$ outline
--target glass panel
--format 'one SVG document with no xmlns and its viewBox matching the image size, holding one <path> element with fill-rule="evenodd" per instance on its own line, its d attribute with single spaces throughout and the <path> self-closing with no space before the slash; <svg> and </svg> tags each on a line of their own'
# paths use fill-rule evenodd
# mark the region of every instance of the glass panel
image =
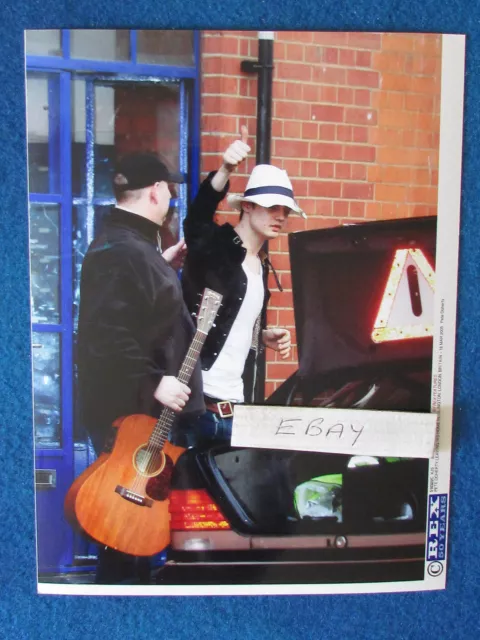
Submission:
<svg viewBox="0 0 480 640">
<path fill-rule="evenodd" d="M 92 59 L 106 61 L 128 61 L 130 58 L 130 35 L 128 30 L 71 30 L 71 58 Z"/>
<path fill-rule="evenodd" d="M 59 158 L 59 135 L 60 119 L 58 115 L 59 94 L 58 77 L 44 74 L 29 74 L 27 78 L 27 126 L 28 148 L 29 182 L 29 193 L 58 193 L 58 170 L 55 165 L 55 160 Z"/>
<path fill-rule="evenodd" d="M 60 336 L 56 334 L 33 332 L 32 336 L 33 350 L 33 376 L 34 398 L 34 425 L 36 446 L 43 448 L 61 448 L 60 375 Z"/>
<path fill-rule="evenodd" d="M 74 77 L 71 84 L 72 90 L 71 98 L 72 148 L 72 192 L 74 196 L 86 196 L 86 149 L 85 145 L 86 137 L 86 94 L 85 81 Z"/>
<path fill-rule="evenodd" d="M 31 279 L 31 308 L 32 322 L 39 323 L 60 323 L 59 292 L 60 286 L 59 205 L 31 203 L 29 208 L 30 224 L 30 257 Z"/>
<path fill-rule="evenodd" d="M 112 182 L 114 164 L 117 156 L 138 151 L 149 151 L 157 153 L 171 169 L 179 169 L 179 85 L 174 83 L 162 85 L 118 83 L 107 86 L 95 86 L 95 197 L 113 197 Z"/>
<path fill-rule="evenodd" d="M 183 66 L 194 66 L 193 31 L 179 31 L 139 30 L 137 33 L 137 61 L 140 63 Z"/>
<path fill-rule="evenodd" d="M 115 90 L 113 86 L 96 86 L 94 92 L 94 130 L 93 138 L 96 142 L 94 150 L 93 173 L 95 175 L 96 197 L 113 197 L 111 185 L 113 174 L 114 157 L 115 97 Z M 93 175 L 88 175 L 86 141 L 87 137 L 86 124 L 86 82 L 76 78 L 72 83 L 72 191 L 74 196 L 88 197 L 91 199 L 93 195 Z M 92 186 L 88 185 L 86 181 L 92 181 Z"/>
<path fill-rule="evenodd" d="M 176 243 L 179 237 L 179 219 L 178 200 L 170 202 L 172 205 L 163 224 L 160 232 L 161 236 L 161 245 L 162 251 Z"/>
<path fill-rule="evenodd" d="M 94 176 L 87 176 L 86 137 L 86 80 L 76 79 L 72 82 L 72 190 L 74 196 L 105 198 L 113 198 L 112 181 L 115 161 L 118 156 L 137 151 L 156 151 L 171 169 L 179 170 L 179 140 L 180 94 L 179 85 L 175 83 L 155 84 L 127 83 L 95 84 L 94 97 Z M 87 182 L 90 178 L 94 180 L 94 193 L 88 193 Z"/>
<path fill-rule="evenodd" d="M 26 42 L 26 55 L 32 55 L 55 56 L 62 56 L 61 37 L 61 32 L 58 28 L 51 30 L 25 30 Z"/>
<path fill-rule="evenodd" d="M 115 132 L 118 125 L 117 119 L 119 115 L 116 108 L 116 96 L 121 89 L 116 85 L 105 86 L 99 85 L 95 85 L 95 132 L 94 165 L 95 169 L 94 190 L 95 197 L 113 197 L 112 185 L 113 173 L 113 169 L 115 162 Z"/>
</svg>

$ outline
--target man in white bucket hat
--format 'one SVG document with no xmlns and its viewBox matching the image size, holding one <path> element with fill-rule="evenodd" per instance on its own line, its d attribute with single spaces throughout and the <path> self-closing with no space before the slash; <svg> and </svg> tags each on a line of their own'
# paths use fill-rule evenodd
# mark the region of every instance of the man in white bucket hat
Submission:
<svg viewBox="0 0 480 640">
<path fill-rule="evenodd" d="M 286 171 L 269 164 L 261 164 L 254 167 L 243 195 L 229 195 L 227 198 L 228 203 L 237 210 L 242 211 L 245 203 L 249 202 L 259 206 L 265 209 L 282 206 L 289 210 L 286 214 L 293 212 L 298 214 L 306 218 L 306 214 L 303 212 L 294 199 L 293 188 Z"/>
<path fill-rule="evenodd" d="M 258 165 L 253 170 L 243 196 L 229 196 L 228 201 L 240 214 L 240 220 L 235 227 L 229 224 L 217 225 L 213 219 L 219 203 L 226 197 L 229 178 L 233 170 L 244 161 L 250 151 L 247 141 L 248 133 L 246 127 L 242 127 L 241 139 L 234 142 L 225 151 L 222 164 L 217 172 L 212 172 L 202 184 L 188 214 L 184 227 L 188 250 L 182 280 L 185 300 L 192 316 L 196 315 L 201 293 L 206 286 L 223 294 L 222 306 L 204 344 L 201 354 L 204 393 L 207 412 L 193 425 L 179 426 L 174 436 L 177 444 L 198 445 L 230 441 L 234 405 L 253 398 L 257 355 L 263 346 L 275 349 L 283 360 L 289 357 L 291 346 L 290 332 L 284 328 L 266 326 L 266 308 L 270 295 L 267 284 L 269 270 L 273 270 L 278 287 L 282 290 L 276 274 L 262 247 L 266 241 L 276 238 L 284 228 L 290 211 L 305 216 L 294 200 L 292 185 L 285 171 L 271 165 Z"/>
</svg>

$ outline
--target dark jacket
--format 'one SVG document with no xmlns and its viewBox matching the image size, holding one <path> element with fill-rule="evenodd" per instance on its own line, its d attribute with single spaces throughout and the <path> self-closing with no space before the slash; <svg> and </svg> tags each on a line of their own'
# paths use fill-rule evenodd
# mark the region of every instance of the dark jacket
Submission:
<svg viewBox="0 0 480 640">
<path fill-rule="evenodd" d="M 89 247 L 82 266 L 78 336 L 78 369 L 81 418 L 98 452 L 102 448 L 111 424 L 116 418 L 137 413 L 158 416 L 162 406 L 154 399 L 153 394 L 163 375 L 177 375 L 195 331 L 194 325 L 183 302 L 181 286 L 176 273 L 157 251 L 157 237 L 158 225 L 138 215 L 114 208 L 107 217 L 101 233 Z M 184 413 L 204 411 L 201 384 L 201 372 L 198 362 L 190 382 L 192 393 Z"/>
<path fill-rule="evenodd" d="M 222 305 L 215 322 L 208 335 L 201 353 L 202 368 L 209 371 L 223 347 L 241 306 L 247 287 L 247 277 L 242 267 L 246 252 L 238 235 L 230 224 L 217 225 L 214 221 L 214 215 L 219 203 L 226 196 L 228 184 L 221 194 L 212 188 L 211 179 L 215 173 L 211 173 L 201 185 L 197 195 L 190 208 L 184 224 L 184 231 L 188 250 L 182 277 L 182 284 L 186 303 L 191 315 L 196 314 L 203 289 L 208 287 L 223 295 Z M 266 313 L 267 303 L 270 296 L 267 285 L 269 263 L 267 257 L 262 255 L 263 276 L 265 291 L 263 307 L 252 336 L 252 348 L 247 362 L 249 370 L 243 378 L 252 381 L 251 369 L 258 349 L 259 331 L 266 326 Z M 246 388 L 246 398 L 251 396 L 252 389 Z"/>
</svg>

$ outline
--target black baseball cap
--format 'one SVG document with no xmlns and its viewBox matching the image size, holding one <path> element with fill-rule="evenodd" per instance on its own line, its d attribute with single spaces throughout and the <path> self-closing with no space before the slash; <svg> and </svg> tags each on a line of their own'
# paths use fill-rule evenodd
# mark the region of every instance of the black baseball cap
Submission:
<svg viewBox="0 0 480 640">
<path fill-rule="evenodd" d="M 172 172 L 168 168 L 154 153 L 133 153 L 124 156 L 116 163 L 113 181 L 117 190 L 124 191 L 141 189 L 162 181 L 173 183 L 183 183 L 184 179 L 182 174 L 178 172 Z"/>
</svg>

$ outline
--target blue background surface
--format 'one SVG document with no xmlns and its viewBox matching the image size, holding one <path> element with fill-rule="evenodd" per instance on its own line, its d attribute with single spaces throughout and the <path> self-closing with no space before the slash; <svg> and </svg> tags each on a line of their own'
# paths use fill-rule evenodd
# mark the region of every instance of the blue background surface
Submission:
<svg viewBox="0 0 480 640">
<path fill-rule="evenodd" d="M 1 285 L 0 302 L 0 424 L 1 428 L 0 481 L 0 638 L 192 638 L 196 636 L 234 640 L 256 638 L 472 638 L 478 635 L 480 611 L 478 526 L 480 522 L 479 405 L 480 286 L 479 162 L 480 116 L 480 20 L 479 3 L 420 0 L 405 2 L 306 0 L 302 2 L 275 0 L 252 2 L 233 0 L 227 3 L 191 0 L 159 2 L 92 0 L 60 2 L 53 0 L 5 0 L 1 7 L 0 70 L 0 183 L 1 187 L 0 244 Z M 457 343 L 452 490 L 450 520 L 448 586 L 445 592 L 348 596 L 148 598 L 36 596 L 33 483 L 27 227 L 27 202 L 23 48 L 24 28 L 209 28 L 427 31 L 467 34 L 467 69 Z"/>
</svg>

